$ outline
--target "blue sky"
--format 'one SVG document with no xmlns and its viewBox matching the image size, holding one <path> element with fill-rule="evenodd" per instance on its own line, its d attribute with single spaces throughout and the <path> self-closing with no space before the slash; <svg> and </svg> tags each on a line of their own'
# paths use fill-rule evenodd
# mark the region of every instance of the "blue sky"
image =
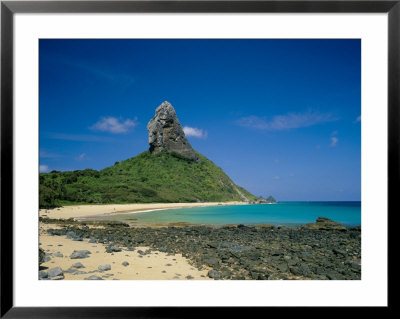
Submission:
<svg viewBox="0 0 400 319">
<path fill-rule="evenodd" d="M 167 100 L 172 104 L 192 146 L 219 166 L 238 184 L 258 196 L 272 195 L 280 201 L 361 200 L 361 40 L 48 40 L 39 41 L 39 60 L 40 171 L 83 169 L 87 168 L 102 169 L 119 161 L 135 156 L 148 148 L 147 124 L 159 104 Z"/>
</svg>

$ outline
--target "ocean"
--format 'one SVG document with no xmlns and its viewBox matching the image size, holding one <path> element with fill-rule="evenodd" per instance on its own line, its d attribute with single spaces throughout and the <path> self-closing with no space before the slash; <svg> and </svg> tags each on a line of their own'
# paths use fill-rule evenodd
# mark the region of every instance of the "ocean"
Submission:
<svg viewBox="0 0 400 319">
<path fill-rule="evenodd" d="M 281 202 L 274 204 L 261 204 L 229 206 L 201 207 L 159 210 L 137 213 L 132 213 L 116 214 L 111 216 L 101 217 L 98 219 L 115 220 L 140 224 L 157 224 L 180 223 L 216 225 L 216 226 L 232 224 L 257 225 L 266 224 L 288 226 L 295 226 L 315 222 L 318 217 L 326 217 L 343 224 L 347 226 L 361 226 L 361 202 L 335 202 Z"/>
</svg>

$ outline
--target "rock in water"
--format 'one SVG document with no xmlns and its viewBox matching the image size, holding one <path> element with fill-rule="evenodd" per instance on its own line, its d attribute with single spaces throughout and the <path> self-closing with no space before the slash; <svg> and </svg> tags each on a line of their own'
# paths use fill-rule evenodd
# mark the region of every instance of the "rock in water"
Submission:
<svg viewBox="0 0 400 319">
<path fill-rule="evenodd" d="M 328 230 L 332 230 L 347 231 L 346 227 L 339 223 L 325 217 L 318 217 L 315 223 L 309 223 L 302 227 L 303 229 Z"/>
<path fill-rule="evenodd" d="M 191 160 L 197 162 L 199 158 L 186 138 L 182 127 L 176 115 L 175 109 L 173 107 L 169 102 L 166 101 L 156 108 L 155 115 L 150 121 L 147 126 L 149 136 L 150 152 L 155 154 L 164 151 L 178 153 Z"/>
</svg>

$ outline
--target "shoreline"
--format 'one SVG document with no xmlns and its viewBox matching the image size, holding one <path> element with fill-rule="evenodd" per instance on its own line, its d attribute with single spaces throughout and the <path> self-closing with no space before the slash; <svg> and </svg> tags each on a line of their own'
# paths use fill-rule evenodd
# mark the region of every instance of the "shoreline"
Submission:
<svg viewBox="0 0 400 319">
<path fill-rule="evenodd" d="M 68 236 L 52 236 L 46 232 L 49 229 L 55 229 L 53 225 L 40 224 L 40 243 L 39 247 L 43 249 L 45 261 L 40 265 L 39 279 L 46 280 L 124 280 L 209 280 L 206 269 L 200 270 L 190 264 L 188 259 L 179 254 L 170 254 L 162 252 L 147 245 L 138 245 L 133 249 L 120 248 L 121 250 L 111 252 L 107 251 L 107 244 L 84 238 L 78 241 Z M 90 251 L 86 258 L 72 259 L 70 258 L 74 251 L 86 251 Z M 109 269 L 101 270 L 100 266 L 110 265 Z M 59 275 L 51 277 L 54 272 Z M 57 230 L 62 228 L 55 227 Z"/>
<path fill-rule="evenodd" d="M 124 280 L 141 279 L 155 280 L 164 279 L 187 279 L 276 280 L 361 280 L 361 229 L 345 227 L 338 223 L 320 216 L 316 221 L 298 229 L 266 225 L 262 227 L 239 225 L 214 228 L 203 226 L 167 227 L 163 228 L 151 227 L 137 228 L 122 224 L 104 223 L 94 225 L 68 220 L 40 222 L 40 247 L 46 250 L 48 260 L 40 265 L 45 279 L 85 279 L 90 276 L 94 279 L 120 279 Z M 90 251 L 89 255 L 80 260 L 72 259 L 73 250 Z M 54 276 L 55 269 L 63 273 L 62 278 Z M 82 262 L 84 269 L 74 267 L 75 262 Z M 104 271 L 98 267 L 107 264 L 112 268 Z"/>
<path fill-rule="evenodd" d="M 148 211 L 183 208 L 202 207 L 223 206 L 246 205 L 250 204 L 247 202 L 231 201 L 233 202 L 217 202 L 195 203 L 154 203 L 116 204 L 94 205 L 76 205 L 66 206 L 50 209 L 39 209 L 39 217 L 44 217 L 56 219 L 68 219 L 72 218 L 78 220 L 85 218 L 91 218 L 97 216 L 105 216 L 119 214 L 129 214 L 140 213 Z"/>
<path fill-rule="evenodd" d="M 131 211 L 124 212 L 106 213 L 94 215 L 78 217 L 74 217 L 73 220 L 76 221 L 83 221 L 96 220 L 97 217 L 113 216 L 120 215 L 125 215 L 138 214 L 147 212 L 160 211 L 171 209 L 180 209 L 183 207 L 179 207 L 175 208 L 161 208 L 157 209 L 141 210 L 135 211 L 129 212 Z"/>
</svg>

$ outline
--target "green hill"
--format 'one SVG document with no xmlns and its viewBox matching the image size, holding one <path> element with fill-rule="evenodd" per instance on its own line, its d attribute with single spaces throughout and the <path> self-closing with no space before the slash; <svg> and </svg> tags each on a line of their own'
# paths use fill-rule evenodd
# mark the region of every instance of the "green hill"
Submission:
<svg viewBox="0 0 400 319">
<path fill-rule="evenodd" d="M 172 152 L 162 152 L 155 154 L 146 151 L 134 157 L 117 163 L 113 166 L 98 171 L 90 169 L 73 171 L 43 173 L 39 174 L 39 207 L 46 208 L 71 204 L 98 203 L 139 203 L 162 202 L 200 202 L 223 201 L 252 201 L 258 198 L 244 189 L 234 184 L 230 178 L 217 166 L 211 161 L 202 155 L 196 152 L 200 160 L 195 162 L 178 153 Z"/>
</svg>

